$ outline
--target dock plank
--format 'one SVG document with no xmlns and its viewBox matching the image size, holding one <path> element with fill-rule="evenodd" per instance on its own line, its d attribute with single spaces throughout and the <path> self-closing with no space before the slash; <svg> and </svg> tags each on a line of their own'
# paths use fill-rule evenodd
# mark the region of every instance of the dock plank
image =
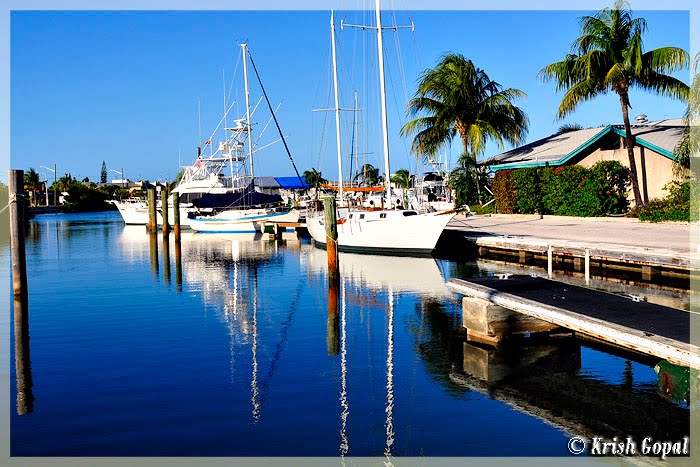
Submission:
<svg viewBox="0 0 700 467">
<path fill-rule="evenodd" d="M 447 284 L 454 292 L 485 299 L 503 307 L 538 318 L 627 348 L 700 369 L 700 348 L 689 344 L 690 328 L 690 316 L 687 312 L 645 302 L 636 302 L 625 297 L 545 279 L 526 276 L 512 276 L 508 279 L 490 278 L 473 278 L 468 281 L 453 278 Z"/>
</svg>

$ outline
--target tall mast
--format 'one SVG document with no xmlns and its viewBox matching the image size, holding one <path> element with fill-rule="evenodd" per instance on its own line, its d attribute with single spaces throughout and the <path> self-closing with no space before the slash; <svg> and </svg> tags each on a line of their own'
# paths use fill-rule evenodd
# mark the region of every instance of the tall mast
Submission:
<svg viewBox="0 0 700 467">
<path fill-rule="evenodd" d="M 248 136 L 249 157 L 251 170 L 251 175 L 253 184 L 255 180 L 252 141 L 252 132 L 250 114 L 250 101 L 248 80 L 247 67 L 247 43 L 241 43 L 243 59 L 243 67 L 245 91 L 246 109 L 246 117 Z"/>
<path fill-rule="evenodd" d="M 380 0 L 376 0 L 377 45 L 378 47 L 378 61 L 379 69 L 382 118 L 383 147 L 385 168 L 385 185 L 387 201 L 391 207 L 390 172 L 389 150 L 388 135 L 388 122 L 386 98 L 386 92 L 384 66 L 383 42 L 380 6 Z"/>
<path fill-rule="evenodd" d="M 335 105 L 336 134 L 338 167 L 339 201 L 342 202 L 343 198 L 343 176 L 342 165 L 341 142 L 340 117 L 338 82 L 336 50 L 335 23 L 333 9 L 332 9 L 330 22 L 331 30 L 332 58 L 333 66 L 333 79 L 334 83 Z"/>
</svg>

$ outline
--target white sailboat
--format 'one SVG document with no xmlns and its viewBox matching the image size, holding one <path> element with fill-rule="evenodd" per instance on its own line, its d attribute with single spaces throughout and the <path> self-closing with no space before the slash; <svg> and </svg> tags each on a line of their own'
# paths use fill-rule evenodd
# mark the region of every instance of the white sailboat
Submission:
<svg viewBox="0 0 700 467">
<path fill-rule="evenodd" d="M 453 210 L 442 211 L 431 213 L 422 213 L 417 210 L 407 210 L 387 209 L 366 211 L 351 209 L 338 214 L 338 236 L 337 243 L 340 251 L 379 253 L 403 255 L 417 255 L 430 254 L 434 249 L 440 236 L 447 224 L 457 212 Z M 388 136 L 388 125 L 382 32 L 380 0 L 376 0 L 376 27 L 360 26 L 364 29 L 377 29 L 377 41 L 382 118 L 382 127 L 385 179 L 385 193 L 384 205 L 390 207 L 394 206 L 391 188 Z M 307 218 L 307 227 L 311 236 L 318 245 L 325 245 L 326 241 L 325 221 L 322 214 Z M 335 53 L 335 20 L 331 13 L 331 32 L 336 108 L 336 128 L 339 128 L 337 69 Z M 340 172 L 339 183 L 339 204 L 343 203 L 342 172 Z M 336 131 L 338 153 L 340 156 L 340 133 Z"/>
</svg>

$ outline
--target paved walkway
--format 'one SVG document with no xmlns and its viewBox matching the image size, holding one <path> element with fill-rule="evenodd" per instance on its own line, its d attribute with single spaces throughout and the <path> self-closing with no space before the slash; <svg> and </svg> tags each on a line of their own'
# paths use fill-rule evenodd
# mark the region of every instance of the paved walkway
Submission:
<svg viewBox="0 0 700 467">
<path fill-rule="evenodd" d="M 691 233 L 698 239 L 700 228 L 697 224 L 677 223 L 642 223 L 635 219 L 617 218 L 581 218 L 550 216 L 502 215 L 480 215 L 466 217 L 460 214 L 451 221 L 447 228 L 451 230 L 458 230 L 470 235 L 486 235 L 490 234 L 505 235 L 540 242 L 579 244 L 608 249 L 623 248 L 641 249 L 651 252 L 680 255 L 689 257 L 691 250 Z M 697 253 L 697 239 L 693 244 L 693 252 Z"/>
</svg>

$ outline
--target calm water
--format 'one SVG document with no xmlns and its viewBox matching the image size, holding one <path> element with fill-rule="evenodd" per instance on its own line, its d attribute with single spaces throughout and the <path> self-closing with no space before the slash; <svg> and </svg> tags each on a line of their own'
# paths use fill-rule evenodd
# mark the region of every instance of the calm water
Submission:
<svg viewBox="0 0 700 467">
<path fill-rule="evenodd" d="M 653 362 L 633 361 L 628 355 L 615 356 L 576 340 L 569 339 L 496 351 L 465 343 L 460 331 L 460 301 L 443 286 L 447 278 L 493 273 L 497 266 L 426 259 L 341 254 L 341 284 L 329 296 L 325 252 L 289 233 L 278 243 L 254 236 L 183 234 L 179 256 L 172 236 L 166 251 L 160 234 L 153 246 L 143 227 L 124 227 L 117 213 L 38 216 L 27 233 L 30 341 L 21 343 L 25 364 L 12 365 L 11 451 L 13 456 L 55 455 L 238 456 L 567 456 L 567 440 L 574 434 L 616 436 L 639 433 L 669 440 L 686 434 L 688 410 L 660 397 Z"/>
</svg>

